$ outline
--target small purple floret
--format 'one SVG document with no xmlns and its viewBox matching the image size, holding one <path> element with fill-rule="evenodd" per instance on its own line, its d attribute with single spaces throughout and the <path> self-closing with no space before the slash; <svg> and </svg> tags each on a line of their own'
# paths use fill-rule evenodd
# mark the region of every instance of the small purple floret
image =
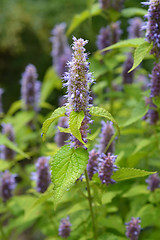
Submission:
<svg viewBox="0 0 160 240">
<path fill-rule="evenodd" d="M 151 175 L 146 179 L 146 183 L 148 183 L 148 189 L 153 192 L 156 190 L 154 189 L 160 188 L 160 176 L 159 178 L 158 173 L 156 173 Z"/>
<path fill-rule="evenodd" d="M 98 156 L 99 156 L 98 152 L 94 149 L 90 151 L 89 154 L 89 158 L 87 166 L 87 169 L 89 180 L 92 180 L 93 175 L 97 172 L 98 172 Z"/>
<path fill-rule="evenodd" d="M 130 222 L 126 223 L 126 234 L 127 238 L 129 238 L 131 240 L 138 240 L 141 229 L 140 222 L 141 224 L 141 222 L 140 218 L 136 218 L 132 217 Z"/>
<path fill-rule="evenodd" d="M 6 171 L 2 174 L 1 179 L 1 194 L 3 201 L 4 202 L 5 202 L 12 197 L 13 193 L 14 188 L 15 190 L 16 185 L 15 176 L 17 175 L 13 174 L 10 174 L 9 171 Z"/>
<path fill-rule="evenodd" d="M 69 218 L 68 216 L 66 219 L 62 219 L 59 227 L 59 236 L 63 237 L 61 238 L 66 238 L 70 236 L 71 228 L 70 229 L 71 225 Z"/>
</svg>

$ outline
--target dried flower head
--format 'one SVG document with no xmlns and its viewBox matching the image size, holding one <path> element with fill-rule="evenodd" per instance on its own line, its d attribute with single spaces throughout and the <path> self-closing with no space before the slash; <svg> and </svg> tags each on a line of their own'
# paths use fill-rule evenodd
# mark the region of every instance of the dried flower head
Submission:
<svg viewBox="0 0 160 240">
<path fill-rule="evenodd" d="M 14 143 L 15 141 L 15 135 L 12 125 L 8 123 L 6 124 L 7 123 L 2 123 L 2 134 L 6 135 L 6 136 L 10 141 Z M 6 147 L 5 145 L 1 145 L 1 147 L 0 151 L 1 151 L 0 155 L 2 159 L 9 160 L 13 160 L 15 156 L 15 151 L 14 151 L 10 148 Z"/>
<path fill-rule="evenodd" d="M 96 41 L 98 49 L 101 50 L 119 41 L 120 39 L 121 34 L 122 32 L 120 28 L 120 21 L 116 21 L 118 22 L 113 23 L 105 28 L 104 27 L 100 29 L 99 35 L 97 37 L 97 43 Z M 101 53 L 104 54 L 105 54 L 105 52 Z"/>
<path fill-rule="evenodd" d="M 122 75 L 123 84 L 132 84 L 134 79 L 134 70 L 128 73 L 128 71 L 132 68 L 133 64 L 133 58 L 131 53 L 129 53 L 125 62 L 123 66 L 123 70 Z"/>
<path fill-rule="evenodd" d="M 114 141 L 112 142 L 107 151 L 105 151 L 106 148 L 109 142 L 114 134 L 114 132 L 113 123 L 110 121 L 106 121 L 108 122 L 101 121 L 102 127 L 100 137 L 99 151 L 100 153 L 104 153 L 107 154 L 108 152 L 113 153 L 114 153 L 115 144 Z"/>
<path fill-rule="evenodd" d="M 129 20 L 129 24 L 130 24 L 128 28 L 129 38 L 138 38 L 143 37 L 142 26 L 143 22 L 141 18 L 137 17 L 134 18 L 130 19 Z"/>
<path fill-rule="evenodd" d="M 90 151 L 89 154 L 89 161 L 88 159 L 87 169 L 89 180 L 92 180 L 93 175 L 98 171 L 98 156 L 99 156 L 98 152 L 94 149 Z"/>
<path fill-rule="evenodd" d="M 13 174 L 10 174 L 9 171 L 6 171 L 2 174 L 1 179 L 1 194 L 3 201 L 4 202 L 5 202 L 12 197 L 14 188 L 16 187 L 15 176 L 17 175 Z"/>
<path fill-rule="evenodd" d="M 126 236 L 131 240 L 138 240 L 141 229 L 140 222 L 141 224 L 140 218 L 136 218 L 132 217 L 130 222 L 126 223 L 127 227 L 126 225 Z"/>
<path fill-rule="evenodd" d="M 32 64 L 30 64 L 26 66 L 25 71 L 22 75 L 21 86 L 21 96 L 24 110 L 33 110 L 37 111 L 39 110 L 40 92 L 40 85 L 41 87 L 40 81 L 37 81 L 37 76 L 38 78 L 36 67 Z"/>
<path fill-rule="evenodd" d="M 149 43 L 153 42 L 153 47 L 151 51 L 151 54 L 155 54 L 158 58 L 160 55 L 160 0 L 151 0 L 148 2 L 143 2 L 144 5 L 149 5 L 148 13 L 146 16 L 148 20 L 148 21 L 145 28 L 146 28 L 146 38 Z"/>
<path fill-rule="evenodd" d="M 58 129 L 55 136 L 55 139 L 54 139 L 58 147 L 61 147 L 65 145 L 67 140 L 69 139 L 70 135 L 69 133 L 60 132 Z M 67 128 L 69 127 L 68 122 L 68 118 L 66 117 L 62 117 L 59 119 L 58 126 L 63 128 Z"/>
<path fill-rule="evenodd" d="M 36 173 L 32 173 L 32 180 L 35 180 L 37 185 L 37 191 L 41 193 L 44 193 L 47 189 L 50 184 L 51 180 L 51 176 L 49 175 L 51 175 L 49 165 L 49 158 L 47 157 L 39 157 L 36 164 L 37 171 Z"/>
<path fill-rule="evenodd" d="M 155 191 L 156 188 L 160 188 L 160 176 L 159 178 L 158 173 L 156 173 L 151 175 L 146 179 L 146 183 L 148 183 L 148 187 L 147 188 L 151 191 L 153 191 L 151 192 Z"/>
<path fill-rule="evenodd" d="M 61 77 L 67 69 L 66 64 L 71 58 L 72 51 L 71 50 L 68 44 L 67 39 L 65 35 L 66 24 L 64 23 L 60 23 L 62 24 L 57 24 L 53 29 L 51 33 L 53 35 L 50 39 L 52 43 L 52 47 L 53 49 L 51 53 L 51 54 L 53 58 L 53 64 L 58 75 Z"/>
<path fill-rule="evenodd" d="M 71 225 L 69 218 L 68 216 L 66 219 L 62 219 L 59 227 L 59 236 L 63 237 L 61 238 L 66 238 L 70 236 L 71 228 L 70 229 Z"/>
<path fill-rule="evenodd" d="M 2 99 L 2 95 L 4 92 L 4 91 L 1 87 L 0 90 L 0 117 L 3 112 Z"/>
<path fill-rule="evenodd" d="M 116 159 L 118 157 L 109 153 L 106 156 L 103 152 L 102 154 L 100 154 L 98 158 L 99 164 L 99 168 L 98 173 L 99 177 L 101 180 L 102 184 L 106 184 L 108 186 L 110 184 L 114 184 L 115 182 L 115 180 L 111 179 L 112 176 L 114 171 L 117 171 L 117 167 L 118 166 L 114 165 L 114 163 Z"/>
<path fill-rule="evenodd" d="M 89 87 L 89 83 L 93 82 L 91 73 L 89 73 L 89 64 L 87 61 L 87 53 L 86 55 L 84 46 L 89 42 L 82 39 L 83 38 L 77 39 L 73 37 L 74 42 L 72 48 L 74 52 L 71 61 L 67 63 L 69 71 L 65 73 L 64 79 L 66 83 L 64 83 L 64 86 L 67 86 L 67 95 L 68 101 L 67 105 L 69 108 L 68 116 L 72 111 L 79 112 L 83 111 L 85 115 L 81 125 L 80 130 L 82 137 L 82 138 L 85 143 L 87 142 L 88 124 L 93 122 L 90 119 L 89 109 L 92 105 L 88 103 L 92 98 L 90 95 Z M 77 148 L 81 146 L 84 146 L 80 141 L 73 136 L 71 134 L 71 146 Z M 68 111 L 68 107 L 66 110 Z"/>
</svg>

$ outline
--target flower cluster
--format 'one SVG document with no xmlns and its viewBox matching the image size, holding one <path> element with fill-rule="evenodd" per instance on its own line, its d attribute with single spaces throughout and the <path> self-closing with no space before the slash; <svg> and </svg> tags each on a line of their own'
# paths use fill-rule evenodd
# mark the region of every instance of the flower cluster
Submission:
<svg viewBox="0 0 160 240">
<path fill-rule="evenodd" d="M 156 188 L 160 188 L 160 178 L 157 173 L 151 175 L 146 179 L 146 183 L 148 183 L 148 189 L 153 192 L 153 190 L 154 192 Z"/>
<path fill-rule="evenodd" d="M 99 35 L 97 37 L 97 46 L 99 50 L 103 50 L 102 49 L 107 47 L 119 41 L 120 39 L 121 34 L 122 32 L 120 28 L 120 22 L 118 21 L 114 23 L 113 23 L 105 28 L 104 27 L 100 29 Z M 105 54 L 105 52 L 102 53 Z"/>
<path fill-rule="evenodd" d="M 82 39 L 83 38 L 77 39 L 73 37 L 74 42 L 72 48 L 74 52 L 71 61 L 67 63 L 69 70 L 65 73 L 64 80 L 67 82 L 63 84 L 65 85 L 63 86 L 67 86 L 67 93 L 68 103 L 66 104 L 69 108 L 69 115 L 71 111 L 79 112 L 83 111 L 85 115 L 80 128 L 81 135 L 84 142 L 86 143 L 87 141 L 86 136 L 87 138 L 88 128 L 88 124 L 93 122 L 90 119 L 89 109 L 92 105 L 88 103 L 92 98 L 90 95 L 89 87 L 89 83 L 93 82 L 91 73 L 89 73 L 89 64 L 87 61 L 87 53 L 86 55 L 84 46 L 89 42 Z M 84 145 L 77 139 L 73 136 L 71 134 L 71 146 L 76 148 L 82 146 Z M 68 107 L 67 110 L 68 112 Z"/>
<path fill-rule="evenodd" d="M 105 151 L 106 148 L 109 142 L 114 134 L 114 132 L 113 123 L 111 121 L 107 121 L 106 123 L 103 121 L 101 121 L 102 127 L 100 137 L 99 151 L 98 152 L 107 154 L 107 153 L 111 152 L 109 153 L 114 153 L 114 145 L 115 145 L 114 141 L 112 142 L 107 151 Z"/>
<path fill-rule="evenodd" d="M 21 96 L 24 110 L 33 110 L 37 111 L 39 110 L 40 92 L 40 88 L 41 86 L 40 81 L 37 81 L 37 76 L 38 78 L 36 67 L 32 64 L 30 64 L 26 66 L 25 71 L 22 75 L 21 86 Z"/>
<path fill-rule="evenodd" d="M 146 27 L 145 27 L 147 31 L 146 32 L 146 38 L 149 43 L 153 42 L 153 47 L 151 51 L 151 54 L 155 54 L 158 58 L 160 55 L 160 0 L 150 0 L 150 2 L 143 2 L 143 4 L 148 5 L 149 5 L 148 14 L 146 16 L 148 20 Z"/>
<path fill-rule="evenodd" d="M 61 238 L 65 238 L 69 237 L 71 230 L 70 226 L 71 228 L 71 224 L 68 216 L 66 219 L 62 219 L 59 227 L 59 236 L 63 237 Z"/>
<path fill-rule="evenodd" d="M 58 147 L 61 147 L 65 145 L 67 140 L 69 139 L 70 134 L 68 133 L 60 132 L 58 129 L 55 136 L 55 139 L 54 139 Z M 68 124 L 68 118 L 66 117 L 62 117 L 59 119 L 58 126 L 63 128 L 67 128 L 69 127 Z"/>
<path fill-rule="evenodd" d="M 123 7 L 124 0 L 99 0 L 100 8 L 103 8 L 101 9 L 105 10 L 109 8 L 112 8 L 118 11 L 122 9 Z"/>
<path fill-rule="evenodd" d="M 32 173 L 32 180 L 35 180 L 37 185 L 37 191 L 41 193 L 44 193 L 47 189 L 50 184 L 51 180 L 50 174 L 49 163 L 48 164 L 49 158 L 47 157 L 39 157 L 36 164 L 37 171 L 36 173 Z"/>
<path fill-rule="evenodd" d="M 132 217 L 130 222 L 126 223 L 127 227 L 126 228 L 126 236 L 131 240 L 138 240 L 141 229 L 141 226 L 139 225 L 141 221 L 140 222 L 140 218 L 136 218 Z"/>
<path fill-rule="evenodd" d="M 134 79 L 134 70 L 128 73 L 128 72 L 131 68 L 133 65 L 133 58 L 131 53 L 129 53 L 123 67 L 122 78 L 123 84 L 132 84 Z"/>
<path fill-rule="evenodd" d="M 8 123 L 6 124 L 7 123 L 2 123 L 2 134 L 6 135 L 6 136 L 11 142 L 15 142 L 15 135 L 12 125 Z M 2 159 L 9 160 L 13 160 L 15 156 L 15 151 L 13 151 L 13 150 L 9 148 L 4 145 L 1 145 L 0 148 L 0 152 L 1 150 L 0 156 Z"/>
<path fill-rule="evenodd" d="M 4 91 L 1 87 L 0 90 L 0 117 L 3 112 L 2 99 L 2 95 Z"/>
<path fill-rule="evenodd" d="M 89 180 L 92 180 L 93 175 L 98 171 L 98 159 L 99 155 L 97 151 L 94 149 L 90 151 L 89 154 L 89 158 L 87 166 L 87 169 Z"/>
<path fill-rule="evenodd" d="M 54 28 L 51 33 L 53 35 L 50 39 L 52 43 L 52 47 L 53 49 L 51 53 L 51 54 L 53 58 L 53 64 L 58 75 L 61 77 L 67 69 L 66 66 L 67 61 L 70 61 L 72 52 L 68 44 L 67 39 L 65 35 L 66 24 L 64 23 L 60 23 L 62 24 L 57 24 Z"/>
<path fill-rule="evenodd" d="M 141 18 L 137 17 L 134 18 L 130 19 L 129 20 L 129 24 L 130 24 L 128 28 L 129 38 L 138 38 L 143 37 L 142 26 L 143 22 Z"/>
<path fill-rule="evenodd" d="M 8 172 L 10 171 L 6 171 L 2 174 L 1 179 L 1 194 L 3 201 L 4 202 L 5 202 L 12 197 L 13 193 L 14 188 L 15 190 L 16 185 L 15 176 L 17 175 L 11 174 Z"/>
<path fill-rule="evenodd" d="M 114 171 L 117 171 L 117 167 L 118 166 L 114 165 L 114 163 L 116 159 L 118 157 L 109 153 L 107 154 L 109 155 L 105 155 L 103 152 L 102 154 L 100 154 L 98 158 L 99 164 L 99 168 L 98 173 L 99 177 L 101 180 L 102 184 L 106 184 L 108 186 L 110 184 L 114 184 L 115 182 L 115 180 L 111 179 L 112 176 Z"/>
</svg>

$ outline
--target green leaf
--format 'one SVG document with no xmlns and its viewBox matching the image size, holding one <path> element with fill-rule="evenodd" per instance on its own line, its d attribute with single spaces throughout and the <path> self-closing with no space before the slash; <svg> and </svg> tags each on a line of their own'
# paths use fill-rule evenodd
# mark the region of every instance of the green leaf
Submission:
<svg viewBox="0 0 160 240">
<path fill-rule="evenodd" d="M 118 171 L 114 172 L 113 175 L 113 179 L 116 181 L 123 181 L 125 180 L 134 178 L 147 176 L 156 173 L 154 172 L 150 172 L 143 170 L 131 168 L 119 168 Z"/>
<path fill-rule="evenodd" d="M 41 91 L 41 102 L 45 102 L 46 100 L 55 88 L 56 89 L 61 89 L 62 85 L 62 81 L 61 80 L 56 73 L 53 67 L 50 67 L 47 71 L 44 78 Z"/>
<path fill-rule="evenodd" d="M 141 101 L 143 102 L 137 103 L 137 106 L 134 108 L 133 109 L 131 115 L 128 120 L 124 123 L 123 122 L 122 127 L 125 127 L 130 125 L 134 123 L 138 120 L 142 118 L 147 112 L 149 108 L 149 106 L 146 106 L 146 105 L 145 101 Z"/>
<path fill-rule="evenodd" d="M 136 48 L 134 54 L 134 62 L 132 67 L 128 72 L 128 73 L 132 71 L 141 63 L 145 56 L 149 53 L 153 46 L 153 43 L 143 42 L 145 43 L 143 43 Z"/>
<path fill-rule="evenodd" d="M 46 120 L 45 121 L 43 124 L 42 129 L 43 141 L 45 140 L 46 134 L 50 125 L 51 125 L 54 120 L 60 117 L 65 116 L 66 110 L 66 108 L 64 107 L 60 107 L 62 108 L 58 108 L 52 113 L 51 117 Z"/>
<path fill-rule="evenodd" d="M 121 196 L 127 198 L 132 198 L 138 195 L 144 194 L 148 194 L 149 192 L 147 189 L 146 185 L 138 185 L 134 186 L 131 188 Z"/>
<path fill-rule="evenodd" d="M 20 100 L 16 101 L 12 104 L 7 113 L 7 115 L 12 115 L 17 111 L 22 108 L 22 102 L 23 101 Z"/>
<path fill-rule="evenodd" d="M 86 10 L 79 14 L 75 15 L 67 32 L 67 35 L 69 35 L 83 22 L 89 18 L 93 16 L 99 15 L 101 13 L 101 9 L 99 8 L 99 4 L 94 4 L 90 10 Z"/>
<path fill-rule="evenodd" d="M 147 14 L 148 12 L 148 11 L 141 8 L 126 8 L 122 10 L 121 13 L 122 16 L 127 18 L 134 17 L 137 15 L 138 16 L 143 16 Z"/>
<path fill-rule="evenodd" d="M 2 171 L 6 170 L 10 168 L 10 163 L 8 161 L 2 160 L 0 158 L 0 171 Z"/>
<path fill-rule="evenodd" d="M 63 195 L 71 186 L 81 175 L 84 171 L 86 167 L 88 160 L 89 155 L 86 149 L 81 148 L 73 149 L 75 148 L 70 148 L 70 146 L 63 146 L 55 155 L 52 162 L 51 163 L 51 171 L 52 171 L 51 175 L 52 181 L 54 185 L 54 199 L 55 207 L 59 201 L 62 197 Z"/>
<path fill-rule="evenodd" d="M 58 126 L 59 131 L 62 132 L 67 133 L 71 133 L 71 132 L 70 128 L 65 128 Z"/>
<path fill-rule="evenodd" d="M 104 50 L 99 51 L 102 52 L 108 50 L 120 48 L 127 47 L 132 47 L 136 48 L 137 47 L 146 41 L 145 40 L 144 38 L 137 38 L 133 39 L 123 40 L 108 47 L 103 49 Z"/>
<path fill-rule="evenodd" d="M 120 129 L 117 123 L 110 113 L 106 110 L 102 108 L 96 107 L 92 106 L 94 107 L 91 107 L 89 113 L 94 116 L 103 117 L 110 121 L 112 121 L 115 125 L 118 131 L 118 132 L 120 136 Z"/>
<path fill-rule="evenodd" d="M 0 145 L 4 145 L 9 148 L 13 150 L 21 155 L 26 158 L 30 158 L 29 155 L 28 155 L 25 153 L 20 149 L 11 141 L 4 135 L 0 133 Z"/>
<path fill-rule="evenodd" d="M 69 125 L 71 132 L 73 135 L 74 136 L 82 143 L 85 145 L 85 144 L 82 139 L 81 133 L 80 132 L 80 128 L 83 120 L 85 116 L 84 112 L 83 111 L 79 112 L 76 112 L 72 111 L 69 116 Z"/>
</svg>

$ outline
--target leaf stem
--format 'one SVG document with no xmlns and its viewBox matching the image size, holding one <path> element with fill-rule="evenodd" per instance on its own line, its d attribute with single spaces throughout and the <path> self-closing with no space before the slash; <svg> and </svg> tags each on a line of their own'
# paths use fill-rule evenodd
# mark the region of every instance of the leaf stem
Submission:
<svg viewBox="0 0 160 240">
<path fill-rule="evenodd" d="M 97 240 L 97 230 L 95 222 L 94 212 L 93 211 L 92 200 L 90 188 L 88 174 L 86 169 L 85 172 L 86 182 L 88 194 L 88 199 L 90 210 L 92 221 L 93 231 L 94 235 L 94 239 Z"/>
</svg>

